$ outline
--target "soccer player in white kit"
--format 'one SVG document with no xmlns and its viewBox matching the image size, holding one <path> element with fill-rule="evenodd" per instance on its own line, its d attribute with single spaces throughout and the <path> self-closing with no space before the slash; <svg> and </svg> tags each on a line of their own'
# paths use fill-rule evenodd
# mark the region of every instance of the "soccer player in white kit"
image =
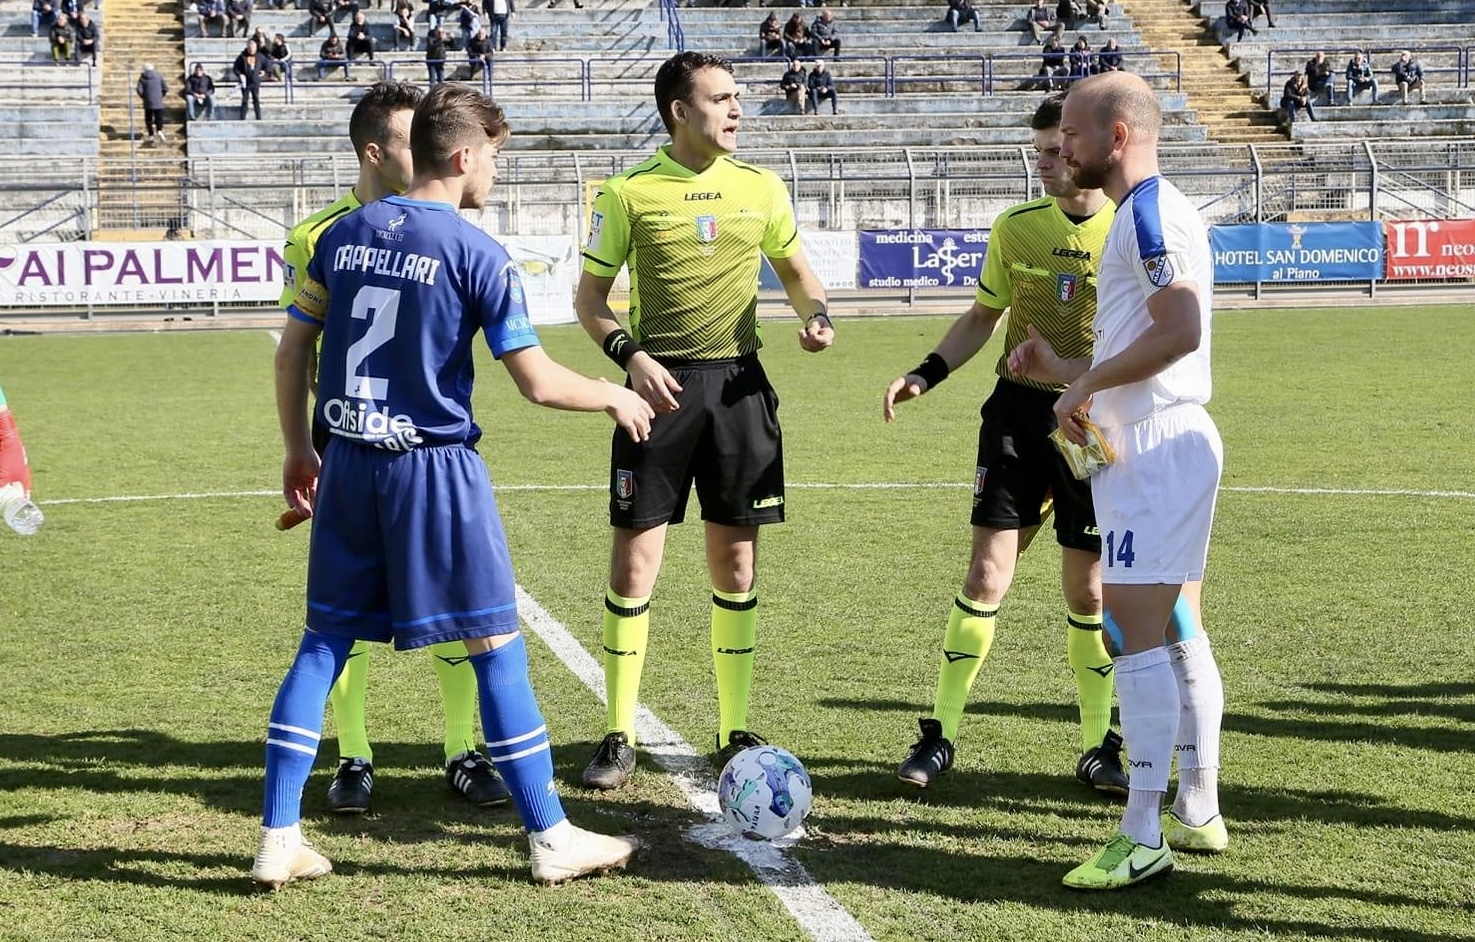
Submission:
<svg viewBox="0 0 1475 942">
<path fill-rule="evenodd" d="M 1229 841 L 1216 796 L 1223 686 L 1200 620 L 1201 587 L 1222 461 L 1222 442 L 1204 406 L 1210 396 L 1210 326 L 1213 268 L 1207 231 L 1194 205 L 1158 172 L 1157 144 L 1162 115 L 1154 92 L 1140 77 L 1119 71 L 1088 78 L 1074 85 L 1064 104 L 1061 153 L 1082 188 L 1100 188 L 1119 205 L 1099 267 L 1094 357 L 1063 361 L 1036 333 L 1013 350 L 1010 370 L 1039 380 L 1070 383 L 1055 405 L 1056 420 L 1068 439 L 1085 445 L 1086 430 L 1079 420 L 1088 415 L 1115 451 L 1116 461 L 1092 476 L 1092 492 L 1103 544 L 1101 568 L 1107 632 L 1113 646 L 1121 720 L 1131 764 L 1128 803 L 1117 836 L 1063 879 L 1067 887 L 1091 891 L 1125 887 L 1173 869 L 1173 850 L 1221 852 Z M 1179 759 L 1179 787 L 1166 820 L 1162 808 L 1174 753 Z"/>
</svg>

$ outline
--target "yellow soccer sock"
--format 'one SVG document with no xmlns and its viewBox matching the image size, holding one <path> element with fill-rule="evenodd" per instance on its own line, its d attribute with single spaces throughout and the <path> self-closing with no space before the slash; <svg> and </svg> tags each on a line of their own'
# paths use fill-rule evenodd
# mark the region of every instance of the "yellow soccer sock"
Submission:
<svg viewBox="0 0 1475 942">
<path fill-rule="evenodd" d="M 753 675 L 758 602 L 755 591 L 738 593 L 722 592 L 714 588 L 712 596 L 711 623 L 711 638 L 719 704 L 719 746 L 726 745 L 730 731 L 747 729 L 747 715 Z"/>
<path fill-rule="evenodd" d="M 649 596 L 634 598 L 621 597 L 611 589 L 606 593 L 603 629 L 603 661 L 607 700 L 607 730 L 623 732 L 632 746 L 636 743 L 635 715 L 649 632 Z"/>
<path fill-rule="evenodd" d="M 955 742 L 968 694 L 992 645 L 998 607 L 973 601 L 960 592 L 955 598 L 945 632 L 933 716 L 941 723 L 943 737 Z"/>
<path fill-rule="evenodd" d="M 341 673 L 331 689 L 329 698 L 336 726 L 340 758 L 363 758 L 372 763 L 373 753 L 368 740 L 366 725 L 366 702 L 370 647 L 368 642 L 356 641 L 353 645 Z"/>
<path fill-rule="evenodd" d="M 1078 695 L 1082 752 L 1101 745 L 1110 726 L 1114 680 L 1112 660 L 1105 647 L 1102 628 L 1103 618 L 1101 614 L 1085 615 L 1069 611 L 1067 647 L 1068 660 L 1075 677 Z"/>
<path fill-rule="evenodd" d="M 438 681 L 444 710 L 445 732 L 444 750 L 447 762 L 464 752 L 477 748 L 474 736 L 474 720 L 478 707 L 476 678 L 464 641 L 451 641 L 431 645 L 429 649 L 432 665 Z"/>
</svg>

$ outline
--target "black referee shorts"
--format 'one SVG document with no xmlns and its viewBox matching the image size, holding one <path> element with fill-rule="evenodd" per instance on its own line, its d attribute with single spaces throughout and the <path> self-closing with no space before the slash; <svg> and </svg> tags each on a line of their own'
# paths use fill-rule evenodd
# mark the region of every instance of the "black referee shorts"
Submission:
<svg viewBox="0 0 1475 942">
<path fill-rule="evenodd" d="M 1054 527 L 1061 546 L 1099 554 L 1101 545 L 1089 482 L 1076 479 L 1048 436 L 1056 424 L 1052 408 L 1059 395 L 1053 391 L 1039 390 L 1001 379 L 982 407 L 971 524 L 998 529 L 1018 529 L 1040 524 L 1040 507 L 1047 493 L 1054 498 Z"/>
<path fill-rule="evenodd" d="M 742 527 L 784 521 L 784 485 L 781 434 L 777 414 L 779 402 L 755 353 L 738 359 L 662 362 L 681 386 L 678 411 L 656 415 L 648 442 L 637 443 L 617 428 L 612 440 L 610 482 L 610 520 L 613 527 L 639 529 L 683 521 L 689 494 L 694 482 L 705 522 Z"/>
</svg>

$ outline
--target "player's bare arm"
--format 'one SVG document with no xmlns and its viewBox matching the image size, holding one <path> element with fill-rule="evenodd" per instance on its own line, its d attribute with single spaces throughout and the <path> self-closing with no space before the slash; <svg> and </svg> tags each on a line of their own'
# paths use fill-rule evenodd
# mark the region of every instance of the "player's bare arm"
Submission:
<svg viewBox="0 0 1475 942">
<path fill-rule="evenodd" d="M 922 395 L 948 375 L 968 362 L 989 341 L 1005 311 L 983 305 L 975 301 L 965 313 L 955 320 L 937 346 L 918 369 L 896 378 L 889 384 L 883 398 L 883 418 L 888 423 L 895 419 L 895 405 Z"/>
<path fill-rule="evenodd" d="M 768 258 L 779 279 L 793 308 L 804 323 L 804 327 L 798 334 L 801 347 L 808 352 L 819 352 L 831 346 L 834 340 L 834 330 L 828 314 L 828 302 L 824 287 L 814 273 L 802 249 L 787 258 Z"/>
<path fill-rule="evenodd" d="M 1055 404 L 1057 420 L 1066 437 L 1078 444 L 1086 444 L 1085 432 L 1073 418 L 1075 414 L 1088 410 L 1091 397 L 1095 392 L 1147 379 L 1161 372 L 1174 362 L 1197 349 L 1201 341 L 1202 325 L 1196 286 L 1185 281 L 1172 284 L 1149 297 L 1146 304 L 1153 323 L 1118 354 L 1092 367 L 1071 383 Z"/>
<path fill-rule="evenodd" d="M 537 405 L 569 411 L 595 412 L 604 411 L 638 443 L 649 439 L 650 423 L 655 413 L 651 406 L 635 392 L 602 379 L 595 380 L 584 376 L 552 360 L 541 346 L 530 346 L 505 354 L 501 361 L 526 399 Z"/>
<path fill-rule="evenodd" d="M 619 323 L 608 303 L 608 297 L 615 279 L 583 272 L 576 291 L 575 308 L 580 323 L 595 342 L 629 374 L 632 388 L 659 413 L 674 412 L 679 406 L 675 396 L 683 389 L 662 365 L 639 347 Z"/>
<path fill-rule="evenodd" d="M 305 515 L 311 515 L 313 497 L 320 461 L 312 445 L 308 413 L 309 370 L 313 361 L 316 340 L 322 325 L 288 317 L 275 356 L 275 383 L 279 421 L 285 450 L 283 466 L 283 495 L 290 507 Z"/>
</svg>

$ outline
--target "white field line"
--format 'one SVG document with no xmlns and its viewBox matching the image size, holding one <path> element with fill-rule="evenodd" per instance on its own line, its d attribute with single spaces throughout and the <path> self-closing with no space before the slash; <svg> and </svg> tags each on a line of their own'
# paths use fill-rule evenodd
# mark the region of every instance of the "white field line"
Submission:
<svg viewBox="0 0 1475 942">
<path fill-rule="evenodd" d="M 689 829 L 687 838 L 703 846 L 732 854 L 748 865 L 760 882 L 776 896 L 811 939 L 821 942 L 869 942 L 872 937 L 786 850 L 797 838 L 774 842 L 754 841 L 739 836 L 720 818 L 714 778 L 705 758 L 644 705 L 637 707 L 636 732 L 640 747 L 666 771 L 688 804 L 712 820 Z M 519 613 L 526 624 L 597 698 L 605 703 L 604 676 L 600 665 L 566 628 L 519 585 L 517 592 Z"/>
<path fill-rule="evenodd" d="M 1232 493 L 1309 496 L 1353 496 L 1467 500 L 1475 499 L 1475 492 L 1448 490 L 1245 486 L 1225 486 L 1220 491 Z M 274 490 L 243 490 L 239 491 L 204 492 L 52 499 L 37 502 L 45 506 L 156 501 L 248 498 L 277 496 L 281 492 Z M 786 487 L 798 490 L 886 490 L 959 489 L 972 486 L 966 483 L 932 482 L 894 482 L 838 483 L 811 482 L 807 483 L 790 483 Z M 497 492 L 512 492 L 605 491 L 608 485 L 584 484 L 508 484 L 493 486 Z"/>
</svg>

